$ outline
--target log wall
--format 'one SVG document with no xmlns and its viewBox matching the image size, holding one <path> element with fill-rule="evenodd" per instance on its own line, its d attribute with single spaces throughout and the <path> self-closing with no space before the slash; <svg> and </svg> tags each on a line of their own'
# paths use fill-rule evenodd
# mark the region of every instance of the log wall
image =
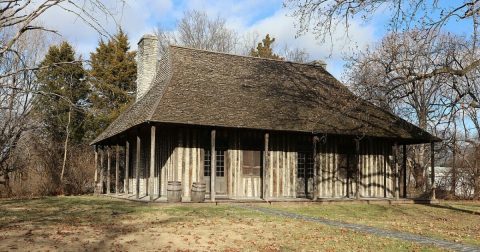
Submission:
<svg viewBox="0 0 480 252">
<path fill-rule="evenodd" d="M 355 197 L 356 191 L 356 175 L 360 174 L 360 184 L 359 191 L 360 197 L 393 197 L 392 144 L 385 141 L 373 139 L 361 139 L 358 160 L 353 148 L 353 139 L 329 136 L 321 136 L 317 148 L 318 153 L 317 157 L 318 173 L 317 194 L 319 198 L 326 198 Z M 147 195 L 148 183 L 154 183 L 154 194 L 159 197 L 166 197 L 167 191 L 167 181 L 182 181 L 183 197 L 187 202 L 190 198 L 192 182 L 203 182 L 204 149 L 208 149 L 210 145 L 209 136 L 211 131 L 207 129 L 196 129 L 164 127 L 157 127 L 156 135 L 156 147 L 155 178 L 149 182 L 149 160 L 150 146 L 149 127 L 138 131 L 142 139 L 140 167 L 140 195 Z M 268 163 L 266 180 L 268 184 L 266 198 L 298 198 L 298 185 L 301 178 L 297 178 L 297 156 L 299 151 L 313 151 L 312 135 L 299 135 L 270 133 Z M 242 171 L 243 151 L 252 147 L 245 146 L 242 139 L 251 138 L 259 143 L 255 148 L 262 150 L 264 133 L 260 132 L 233 130 L 217 130 L 217 135 L 227 140 L 225 158 L 225 174 L 227 181 L 227 192 L 229 199 L 262 198 L 262 176 L 244 176 Z M 136 147 L 135 134 L 130 135 L 130 176 L 129 183 L 130 193 L 135 193 L 136 180 L 135 175 L 135 166 L 137 161 L 135 157 Z M 356 167 L 361 168 L 357 174 Z M 312 177 L 308 182 L 313 183 Z"/>
</svg>

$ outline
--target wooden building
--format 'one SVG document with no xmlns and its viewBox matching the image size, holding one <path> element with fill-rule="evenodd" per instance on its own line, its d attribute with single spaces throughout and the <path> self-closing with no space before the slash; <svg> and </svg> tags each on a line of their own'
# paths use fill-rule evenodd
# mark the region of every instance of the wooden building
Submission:
<svg viewBox="0 0 480 252">
<path fill-rule="evenodd" d="M 182 201 L 190 201 L 192 182 L 207 182 L 207 198 L 213 201 L 220 198 L 243 199 L 345 198 L 391 198 L 406 197 L 405 166 L 400 166 L 400 147 L 410 144 L 432 144 L 439 139 L 385 110 L 363 100 L 352 93 L 320 65 L 298 63 L 233 55 L 175 46 L 170 46 L 168 52 L 158 60 L 157 39 L 152 36 L 144 36 L 139 43 L 137 100 L 93 141 L 98 162 L 96 180 L 102 193 L 119 193 L 162 200 L 167 195 L 167 181 L 182 181 Z M 115 182 L 109 180 L 114 176 Z"/>
</svg>

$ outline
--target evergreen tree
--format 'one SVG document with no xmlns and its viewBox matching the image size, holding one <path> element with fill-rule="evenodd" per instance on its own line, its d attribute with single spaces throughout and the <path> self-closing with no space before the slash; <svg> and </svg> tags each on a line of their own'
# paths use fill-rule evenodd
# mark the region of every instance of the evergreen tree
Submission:
<svg viewBox="0 0 480 252">
<path fill-rule="evenodd" d="M 91 63 L 91 69 L 89 72 L 90 79 L 93 86 L 93 91 L 90 98 L 92 103 L 92 119 L 88 121 L 93 125 L 90 126 L 92 137 L 96 136 L 112 122 L 120 113 L 134 98 L 136 86 L 136 71 L 135 52 L 131 52 L 128 40 L 128 36 L 120 29 L 118 33 L 107 42 L 100 40 L 99 44 L 95 52 L 91 53 L 90 57 Z"/>
<path fill-rule="evenodd" d="M 269 34 L 267 34 L 265 38 L 261 41 L 263 42 L 258 44 L 255 50 L 252 48 L 250 52 L 250 56 L 264 58 L 283 60 L 283 58 L 273 52 L 272 46 L 275 41 L 275 38 L 270 38 Z"/>
<path fill-rule="evenodd" d="M 81 61 L 76 59 L 74 50 L 68 42 L 64 42 L 59 45 L 50 47 L 44 59 L 41 63 L 41 68 L 37 73 L 37 77 L 40 84 L 39 91 L 43 94 L 38 97 L 35 107 L 48 134 L 55 141 L 60 142 L 65 140 L 68 134 L 72 142 L 79 143 L 83 140 L 84 132 L 84 123 L 85 115 L 82 110 L 85 105 L 88 92 L 88 88 L 85 81 L 85 71 Z"/>
</svg>

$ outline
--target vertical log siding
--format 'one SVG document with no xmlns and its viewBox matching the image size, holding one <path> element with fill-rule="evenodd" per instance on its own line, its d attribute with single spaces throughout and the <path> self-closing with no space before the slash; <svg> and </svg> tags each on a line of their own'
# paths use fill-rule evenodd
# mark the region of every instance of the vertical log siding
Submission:
<svg viewBox="0 0 480 252">
<path fill-rule="evenodd" d="M 311 153 L 312 157 L 316 156 L 315 164 L 317 181 L 316 194 L 318 198 L 332 198 L 355 197 L 357 188 L 355 181 L 359 181 L 359 196 L 365 198 L 395 197 L 394 166 L 392 149 L 393 143 L 381 139 L 365 138 L 361 140 L 358 158 L 355 153 L 355 143 L 353 139 L 336 136 L 320 136 L 316 146 L 317 155 L 313 155 L 313 136 L 309 134 L 300 135 L 270 132 L 269 135 L 266 174 L 266 198 L 273 199 L 307 197 L 298 190 L 304 182 L 297 176 L 298 152 Z M 182 196 L 184 201 L 189 201 L 191 196 L 191 187 L 193 182 L 209 182 L 204 180 L 204 152 L 210 149 L 210 130 L 205 128 L 167 127 L 156 125 L 154 178 L 148 182 L 150 161 L 150 128 L 138 131 L 141 141 L 140 160 L 136 160 L 136 145 L 129 145 L 129 188 L 136 188 L 135 166 L 139 163 L 140 197 L 148 195 L 148 183 L 153 183 L 153 193 L 156 197 L 166 199 L 167 181 L 182 181 Z M 234 129 L 217 129 L 218 141 L 225 141 L 225 177 L 227 182 L 226 189 L 227 195 L 218 195 L 234 199 L 262 198 L 262 176 L 246 176 L 243 172 L 243 151 L 253 148 L 261 152 L 263 164 L 265 145 L 265 132 Z M 313 198 L 313 177 L 307 179 L 308 197 Z M 245 143 L 246 138 L 258 143 L 258 147 Z M 127 139 L 131 142 L 136 142 L 136 134 Z M 360 173 L 360 180 L 355 178 Z"/>
</svg>

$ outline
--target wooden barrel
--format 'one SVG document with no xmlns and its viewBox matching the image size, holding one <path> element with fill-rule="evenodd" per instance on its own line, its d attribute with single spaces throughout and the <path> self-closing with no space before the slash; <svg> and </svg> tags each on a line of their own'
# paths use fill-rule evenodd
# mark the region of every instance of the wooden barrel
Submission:
<svg viewBox="0 0 480 252">
<path fill-rule="evenodd" d="M 179 181 L 168 181 L 167 186 L 167 201 L 170 202 L 181 202 L 182 190 L 181 182 Z"/>
<path fill-rule="evenodd" d="M 205 183 L 197 182 L 193 182 L 191 192 L 191 201 L 194 202 L 204 202 L 205 199 L 206 185 Z"/>
</svg>

